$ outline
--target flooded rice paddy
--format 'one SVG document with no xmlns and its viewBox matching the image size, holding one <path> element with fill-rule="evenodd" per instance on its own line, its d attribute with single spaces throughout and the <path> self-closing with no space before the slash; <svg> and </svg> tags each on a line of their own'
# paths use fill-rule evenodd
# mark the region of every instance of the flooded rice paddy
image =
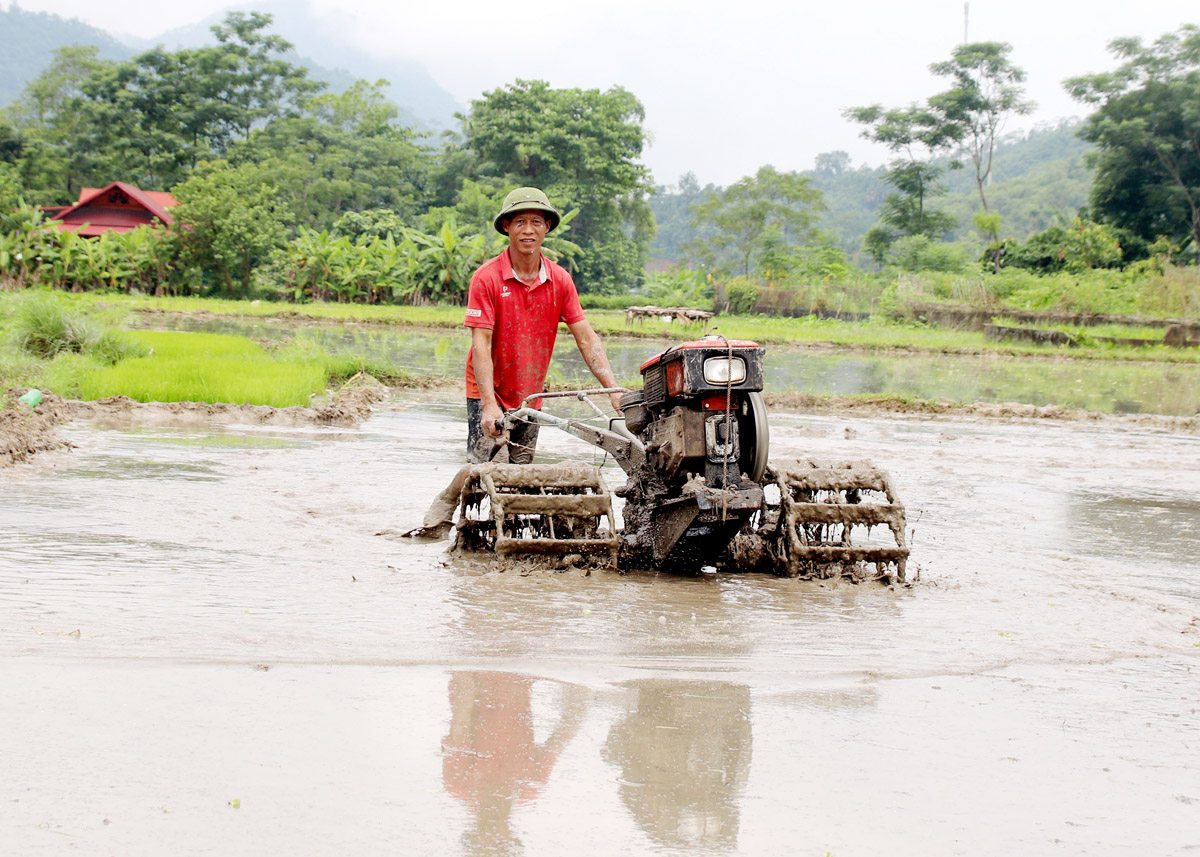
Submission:
<svg viewBox="0 0 1200 857">
<path fill-rule="evenodd" d="M 910 515 L 910 589 L 740 576 L 501 571 L 487 559 L 448 555 L 443 544 L 412 544 L 395 533 L 414 524 L 462 459 L 466 411 L 457 395 L 397 394 L 358 428 L 191 427 L 69 424 L 63 432 L 78 448 L 0 472 L 0 827 L 4 854 L 216 854 L 680 855 L 1195 854 L 1200 842 L 1200 437 L 1129 426 L 772 414 L 772 456 L 867 457 L 890 469 Z M 543 430 L 543 460 L 594 458 L 577 440 Z"/>
<path fill-rule="evenodd" d="M 778 394 L 801 392 L 816 395 L 895 395 L 960 402 L 1016 402 L 1038 406 L 1055 405 L 1106 413 L 1149 413 L 1188 417 L 1200 412 L 1200 365 L 1139 362 L 1004 357 L 993 354 L 896 354 L 772 346 L 767 347 L 765 389 Z M 407 367 L 412 371 L 456 378 L 462 375 L 470 340 L 468 330 L 436 330 L 368 325 L 287 324 L 275 321 L 146 317 L 137 320 L 143 324 L 168 325 L 171 329 L 231 333 L 269 339 L 309 338 L 334 351 L 349 351 Z M 642 362 L 671 343 L 667 340 L 605 338 L 605 345 L 617 378 L 637 378 Z M 553 383 L 589 386 L 592 378 L 569 336 L 561 336 L 548 380 Z M 701 328 L 680 331 L 680 337 L 701 335 Z"/>
</svg>

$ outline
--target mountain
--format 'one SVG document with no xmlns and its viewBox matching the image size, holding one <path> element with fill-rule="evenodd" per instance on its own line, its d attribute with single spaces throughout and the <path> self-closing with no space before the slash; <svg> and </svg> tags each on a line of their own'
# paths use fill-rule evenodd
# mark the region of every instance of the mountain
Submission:
<svg viewBox="0 0 1200 857">
<path fill-rule="evenodd" d="M 135 51 L 103 31 L 75 19 L 65 19 L 49 13 L 24 11 L 14 3 L 6 10 L 0 8 L 0 33 L 3 37 L 4 50 L 0 52 L 0 106 L 6 106 L 15 100 L 24 90 L 25 85 L 49 65 L 57 48 L 72 45 L 96 45 L 99 49 L 99 56 L 104 59 L 123 60 L 133 56 Z"/>
<path fill-rule="evenodd" d="M 464 109 L 421 65 L 401 59 L 378 60 L 364 54 L 332 32 L 307 10 L 307 5 L 281 0 L 239 5 L 239 11 L 260 11 L 274 16 L 270 32 L 281 35 L 296 47 L 286 59 L 309 70 L 310 77 L 326 83 L 332 92 L 342 92 L 358 79 L 390 81 L 385 93 L 400 109 L 399 122 L 433 134 L 458 127 L 453 114 Z M 19 96 L 26 85 L 51 63 L 55 48 L 75 44 L 98 45 L 101 58 L 122 60 L 160 44 L 170 50 L 216 44 L 210 28 L 224 19 L 224 13 L 215 14 L 193 25 L 172 30 L 150 40 L 127 38 L 121 42 L 106 32 L 74 19 L 70 20 L 48 13 L 25 12 L 14 4 L 7 10 L 0 9 L 0 34 L 4 36 L 5 50 L 0 53 L 0 107 L 9 104 Z"/>
<path fill-rule="evenodd" d="M 465 110 L 420 64 L 399 58 L 380 60 L 364 53 L 310 11 L 307 3 L 298 3 L 293 0 L 263 0 L 238 4 L 229 10 L 271 14 L 273 21 L 269 31 L 281 36 L 293 44 L 295 51 L 288 59 L 309 69 L 310 77 L 327 83 L 332 91 L 341 92 L 357 79 L 388 80 L 387 96 L 401 109 L 401 122 L 434 133 L 458 128 L 453 113 Z M 168 31 L 150 40 L 129 41 L 141 50 L 160 44 L 170 50 L 216 44 L 210 28 L 223 21 L 226 11 L 211 15 L 194 24 Z"/>
<path fill-rule="evenodd" d="M 1021 240 L 1064 217 L 1072 218 L 1087 201 L 1092 174 L 1083 157 L 1091 146 L 1077 136 L 1079 121 L 1066 121 L 1059 124 L 1008 136 L 998 144 L 993 167 L 993 180 L 985 189 L 991 209 L 1003 217 L 1001 234 Z M 834 152 L 817 158 L 823 168 L 802 172 L 822 194 L 826 209 L 817 227 L 832 236 L 834 243 L 852 255 L 859 252 L 864 234 L 877 220 L 879 206 L 892 190 L 884 181 L 885 167 L 851 166 L 848 155 Z M 659 225 L 651 251 L 653 258 L 674 261 L 680 259 L 680 246 L 696 236 L 688 224 L 688 204 L 702 199 L 711 186 L 703 191 L 695 186 L 664 189 L 650 200 Z M 954 215 L 958 225 L 944 238 L 955 241 L 970 239 L 973 229 L 972 214 L 981 208 L 973 168 L 969 161 L 963 169 L 949 169 L 949 159 L 939 161 L 946 168 L 941 183 L 946 192 L 929 200 L 929 205 Z"/>
</svg>

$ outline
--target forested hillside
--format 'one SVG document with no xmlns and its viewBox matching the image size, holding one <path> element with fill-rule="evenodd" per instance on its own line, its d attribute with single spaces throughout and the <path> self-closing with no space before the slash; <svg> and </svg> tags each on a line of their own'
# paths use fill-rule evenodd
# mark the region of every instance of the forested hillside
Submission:
<svg viewBox="0 0 1200 857">
<path fill-rule="evenodd" d="M 1070 220 L 1086 202 L 1091 179 L 1082 155 L 1090 148 L 1077 134 L 1079 122 L 1065 122 L 1057 126 L 1007 137 L 997 149 L 993 181 L 989 188 L 989 203 L 1002 217 L 1001 235 L 1021 240 L 1063 218 Z M 816 168 L 801 172 L 822 195 L 825 210 L 817 224 L 839 248 L 853 254 L 859 252 L 863 237 L 876 220 L 879 208 L 889 190 L 884 181 L 884 167 L 852 166 L 847 153 L 833 152 L 818 156 Z M 699 234 L 690 225 L 689 205 L 703 200 L 714 187 L 702 188 L 690 174 L 673 187 L 664 188 L 650 201 L 658 222 L 658 233 L 650 249 L 657 259 L 677 261 L 683 258 L 682 246 Z M 967 240 L 973 232 L 972 215 L 981 206 L 970 170 L 951 169 L 948 158 L 933 162 L 945 168 L 940 184 L 945 193 L 931 198 L 930 205 L 953 216 L 956 225 L 943 236 L 947 241 Z"/>
</svg>

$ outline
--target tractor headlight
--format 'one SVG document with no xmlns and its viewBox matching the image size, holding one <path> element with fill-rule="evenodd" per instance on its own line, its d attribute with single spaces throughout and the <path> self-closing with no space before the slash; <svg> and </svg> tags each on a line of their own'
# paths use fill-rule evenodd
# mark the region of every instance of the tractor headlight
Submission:
<svg viewBox="0 0 1200 857">
<path fill-rule="evenodd" d="M 744 381 L 746 377 L 746 365 L 743 357 L 732 357 L 726 356 L 711 357 L 705 360 L 703 366 L 703 375 L 706 383 L 714 385 L 738 384 Z"/>
</svg>

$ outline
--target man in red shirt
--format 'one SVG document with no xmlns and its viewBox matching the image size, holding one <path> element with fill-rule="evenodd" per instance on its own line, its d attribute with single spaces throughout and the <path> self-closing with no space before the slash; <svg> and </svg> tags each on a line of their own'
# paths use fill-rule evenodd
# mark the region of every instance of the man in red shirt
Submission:
<svg viewBox="0 0 1200 857">
<path fill-rule="evenodd" d="M 540 189 L 525 186 L 509 193 L 493 223 L 497 231 L 508 236 L 509 246 L 504 252 L 481 265 L 471 278 L 465 324 L 472 329 L 472 345 L 466 364 L 466 391 L 468 410 L 468 457 L 471 462 L 487 461 L 501 431 L 496 423 L 506 410 L 520 408 L 525 397 L 542 392 L 560 321 L 566 324 L 590 370 L 603 388 L 616 387 L 616 381 L 599 337 L 585 317 L 570 273 L 541 253 L 544 238 L 559 225 L 560 215 Z M 538 425 L 529 423 L 511 430 L 509 458 L 513 463 L 530 463 L 536 445 Z M 619 413 L 619 392 L 609 395 L 614 409 Z M 540 408 L 540 399 L 530 403 Z"/>
</svg>

